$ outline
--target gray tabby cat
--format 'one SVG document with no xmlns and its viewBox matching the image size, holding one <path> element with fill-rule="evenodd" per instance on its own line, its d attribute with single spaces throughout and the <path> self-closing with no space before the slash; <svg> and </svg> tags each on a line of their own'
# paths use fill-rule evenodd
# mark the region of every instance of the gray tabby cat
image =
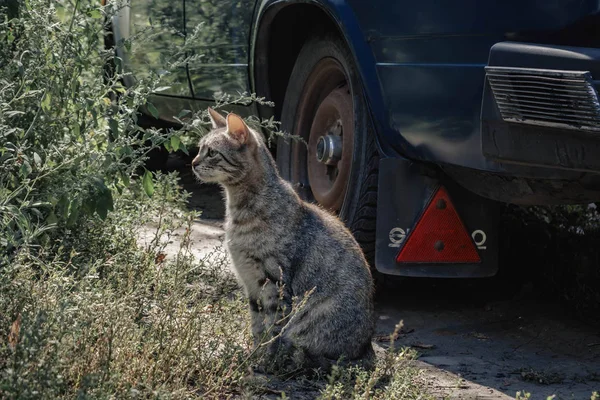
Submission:
<svg viewBox="0 0 600 400">
<path fill-rule="evenodd" d="M 366 366 L 372 365 L 374 355 L 371 340 L 374 329 L 373 282 L 369 267 L 359 246 L 345 225 L 336 217 L 316 206 L 302 201 L 289 184 L 279 176 L 275 163 L 261 135 L 248 127 L 238 115 L 230 114 L 225 118 L 215 111 L 208 108 L 214 129 L 200 140 L 198 154 L 192 162 L 193 172 L 200 181 L 218 183 L 224 187 L 226 198 L 226 245 L 230 253 L 235 271 L 244 288 L 249 301 L 255 345 L 267 341 L 267 355 L 274 366 L 284 358 L 286 367 L 301 368 L 321 367 L 327 369 L 341 357 L 348 361 L 356 360 Z M 304 300 L 306 304 L 290 316 L 294 298 Z"/>
</svg>

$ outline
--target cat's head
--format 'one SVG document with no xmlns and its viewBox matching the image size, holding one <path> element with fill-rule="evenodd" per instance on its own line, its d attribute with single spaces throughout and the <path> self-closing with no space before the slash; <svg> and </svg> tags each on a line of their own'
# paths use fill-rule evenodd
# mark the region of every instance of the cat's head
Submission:
<svg viewBox="0 0 600 400">
<path fill-rule="evenodd" d="M 251 169 L 256 167 L 258 147 L 262 144 L 258 133 L 249 128 L 241 117 L 233 113 L 228 114 L 226 118 L 211 108 L 207 108 L 212 124 L 212 130 L 199 141 L 199 153 L 192 162 L 192 169 L 197 178 L 204 182 L 226 184 L 233 184 L 242 181 Z"/>
</svg>

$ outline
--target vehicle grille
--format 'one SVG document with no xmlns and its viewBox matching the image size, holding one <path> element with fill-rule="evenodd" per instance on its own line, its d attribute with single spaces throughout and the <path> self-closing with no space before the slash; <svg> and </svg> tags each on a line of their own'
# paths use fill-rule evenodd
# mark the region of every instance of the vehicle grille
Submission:
<svg viewBox="0 0 600 400">
<path fill-rule="evenodd" d="M 587 71 L 570 71 L 501 67 L 486 67 L 486 74 L 503 119 L 507 121 L 555 127 L 600 131 L 600 106 L 597 93 L 594 87 L 591 74 Z"/>
</svg>

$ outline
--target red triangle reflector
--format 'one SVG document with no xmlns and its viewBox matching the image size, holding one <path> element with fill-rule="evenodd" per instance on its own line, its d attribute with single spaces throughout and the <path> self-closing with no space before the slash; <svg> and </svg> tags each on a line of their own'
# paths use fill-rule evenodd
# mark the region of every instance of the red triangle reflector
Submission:
<svg viewBox="0 0 600 400">
<path fill-rule="evenodd" d="M 451 200 L 447 191 L 444 187 L 440 187 L 433 198 L 396 258 L 397 263 L 480 263 L 481 259 L 470 236 L 460 218 Z"/>
</svg>

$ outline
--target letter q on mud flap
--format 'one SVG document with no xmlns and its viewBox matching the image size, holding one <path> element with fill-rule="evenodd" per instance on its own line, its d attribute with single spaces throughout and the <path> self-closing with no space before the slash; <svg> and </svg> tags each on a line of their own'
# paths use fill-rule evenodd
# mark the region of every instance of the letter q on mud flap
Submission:
<svg viewBox="0 0 600 400">
<path fill-rule="evenodd" d="M 394 227 L 396 228 L 391 229 L 389 234 L 389 238 L 390 242 L 388 245 L 390 247 L 400 247 L 408 235 L 409 229 L 405 230 L 399 227 Z"/>
</svg>

